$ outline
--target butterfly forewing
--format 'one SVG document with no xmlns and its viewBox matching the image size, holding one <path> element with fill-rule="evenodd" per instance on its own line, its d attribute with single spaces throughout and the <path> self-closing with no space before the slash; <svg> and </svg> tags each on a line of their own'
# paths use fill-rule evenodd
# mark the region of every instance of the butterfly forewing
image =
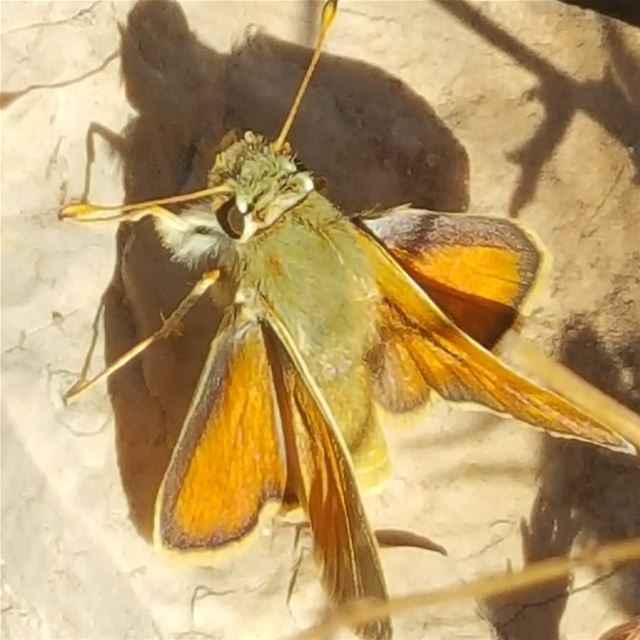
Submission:
<svg viewBox="0 0 640 640">
<path fill-rule="evenodd" d="M 281 502 L 286 482 L 286 460 L 279 413 L 273 390 L 273 382 L 261 330 L 257 321 L 243 318 L 238 310 L 232 309 L 211 348 L 157 499 L 155 533 L 156 543 L 164 549 L 182 551 L 204 551 L 221 549 L 247 538 L 257 527 L 264 512 L 277 510 Z"/>
<path fill-rule="evenodd" d="M 291 475 L 299 479 L 298 494 L 310 521 L 314 544 L 314 554 L 321 570 L 322 581 L 328 596 L 333 603 L 339 605 L 363 598 L 385 601 L 387 597 L 385 582 L 379 559 L 377 544 L 370 528 L 360 496 L 349 454 L 327 404 L 303 367 L 297 367 L 275 335 L 268 333 L 273 337 L 267 342 L 273 345 L 271 350 L 277 393 L 281 407 L 282 420 L 290 463 Z M 357 630 L 362 637 L 374 640 L 384 640 L 392 637 L 391 622 L 386 619 L 365 625 Z"/>
</svg>

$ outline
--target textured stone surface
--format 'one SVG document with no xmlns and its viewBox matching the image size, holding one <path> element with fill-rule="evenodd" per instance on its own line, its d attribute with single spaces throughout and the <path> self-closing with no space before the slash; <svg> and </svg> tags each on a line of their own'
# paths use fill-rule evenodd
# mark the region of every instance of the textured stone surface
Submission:
<svg viewBox="0 0 640 640">
<path fill-rule="evenodd" d="M 276 2 L 140 3 L 130 17 L 130 2 L 13 2 L 2 5 L 2 301 L 3 397 L 2 482 L 3 638 L 122 638 L 271 637 L 291 633 L 317 619 L 324 602 L 310 560 L 304 561 L 289 610 L 284 596 L 295 559 L 292 530 L 281 525 L 244 555 L 210 569 L 170 565 L 147 545 L 153 497 L 182 417 L 217 310 L 200 307 L 186 323 L 184 337 L 161 345 L 110 384 L 111 403 L 102 387 L 64 408 L 59 396 L 79 372 L 98 301 L 115 273 L 106 297 L 106 351 L 111 356 L 156 327 L 187 289 L 190 275 L 169 262 L 146 225 L 117 231 L 109 226 L 61 224 L 55 217 L 59 206 L 83 194 L 87 129 L 98 128 L 89 199 L 109 203 L 171 194 L 198 182 L 222 133 L 235 125 L 273 134 L 280 125 L 308 52 L 288 42 L 310 45 L 319 7 L 310 3 Z M 640 412 L 640 148 L 639 37 L 631 27 L 553 2 L 345 2 L 291 138 L 304 164 L 327 179 L 329 193 L 348 211 L 409 201 L 436 209 L 512 214 L 539 233 L 554 260 L 549 290 L 541 296 L 524 332 L 588 379 Z M 414 430 L 389 433 L 395 471 L 381 495 L 366 498 L 374 526 L 413 529 L 447 546 L 449 559 L 414 550 L 383 550 L 383 561 L 393 595 L 435 587 L 579 547 L 587 539 L 603 541 L 640 533 L 640 472 L 629 460 L 580 445 L 549 440 L 514 422 L 442 408 Z M 640 608 L 638 573 L 628 570 L 594 584 L 590 571 L 574 576 L 575 593 L 565 602 L 562 583 L 515 599 L 414 612 L 396 620 L 397 638 L 489 638 L 497 627 L 509 639 L 591 640 Z M 527 536 L 521 533 L 520 518 L 529 520 Z"/>
</svg>

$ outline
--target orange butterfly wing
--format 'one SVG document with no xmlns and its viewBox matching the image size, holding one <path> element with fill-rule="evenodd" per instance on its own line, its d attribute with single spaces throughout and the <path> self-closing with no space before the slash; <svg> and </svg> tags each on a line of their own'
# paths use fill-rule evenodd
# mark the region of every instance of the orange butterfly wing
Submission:
<svg viewBox="0 0 640 640">
<path fill-rule="evenodd" d="M 378 547 L 367 518 L 357 485 L 352 464 L 343 439 L 326 402 L 314 384 L 303 362 L 298 360 L 295 348 L 286 350 L 274 334 L 269 341 L 272 365 L 289 457 L 290 477 L 296 478 L 298 498 L 304 506 L 310 522 L 314 544 L 314 555 L 321 569 L 322 583 L 331 602 L 338 605 L 362 598 L 370 598 L 382 601 L 387 599 L 385 582 L 378 554 Z M 361 626 L 357 631 L 361 637 L 374 640 L 386 640 L 392 637 L 392 627 L 388 618 Z M 274 328 L 286 344 L 293 346 L 278 320 L 272 317 Z"/>
<path fill-rule="evenodd" d="M 382 299 L 379 310 L 379 323 L 381 340 L 388 336 L 408 354 L 416 371 L 422 375 L 425 384 L 446 400 L 457 402 L 472 402 L 497 412 L 507 414 L 557 436 L 568 437 L 598 444 L 617 450 L 635 451 L 633 445 L 611 428 L 590 416 L 575 405 L 557 394 L 540 387 L 503 364 L 493 355 L 453 324 L 381 246 L 364 231 L 359 231 L 358 236 L 363 251 L 368 255 L 375 272 Z"/>
<path fill-rule="evenodd" d="M 510 220 L 490 216 L 437 213 L 405 207 L 392 210 L 361 220 L 362 226 L 384 245 L 387 250 L 442 311 L 463 331 L 485 347 L 491 348 L 514 323 L 528 298 L 541 270 L 543 254 L 532 234 Z"/>
<path fill-rule="evenodd" d="M 242 320 L 236 310 L 232 310 L 213 342 L 176 446 L 157 498 L 156 507 L 155 540 L 158 546 L 171 551 L 213 551 L 240 543 L 256 530 L 262 519 L 280 507 L 286 483 L 286 459 L 279 415 L 261 327 L 255 320 Z"/>
</svg>

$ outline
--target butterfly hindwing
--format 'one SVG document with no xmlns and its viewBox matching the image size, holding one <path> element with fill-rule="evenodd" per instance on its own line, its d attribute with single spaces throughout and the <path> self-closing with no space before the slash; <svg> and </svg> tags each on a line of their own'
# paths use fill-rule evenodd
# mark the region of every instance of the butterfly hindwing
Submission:
<svg viewBox="0 0 640 640">
<path fill-rule="evenodd" d="M 544 255 L 532 233 L 510 220 L 491 216 L 438 213 L 406 207 L 394 209 L 360 219 L 361 226 L 375 237 L 450 320 L 477 342 L 488 348 L 492 348 L 517 319 L 540 275 Z"/>
</svg>

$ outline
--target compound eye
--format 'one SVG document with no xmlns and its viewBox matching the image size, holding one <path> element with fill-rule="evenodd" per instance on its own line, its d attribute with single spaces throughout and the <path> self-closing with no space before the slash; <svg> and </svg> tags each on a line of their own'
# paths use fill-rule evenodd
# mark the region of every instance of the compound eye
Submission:
<svg viewBox="0 0 640 640">
<path fill-rule="evenodd" d="M 239 239 L 243 235 L 245 223 L 243 214 L 239 210 L 236 204 L 235 198 L 230 198 L 217 209 L 216 214 L 218 222 L 225 233 L 233 239 Z"/>
</svg>

